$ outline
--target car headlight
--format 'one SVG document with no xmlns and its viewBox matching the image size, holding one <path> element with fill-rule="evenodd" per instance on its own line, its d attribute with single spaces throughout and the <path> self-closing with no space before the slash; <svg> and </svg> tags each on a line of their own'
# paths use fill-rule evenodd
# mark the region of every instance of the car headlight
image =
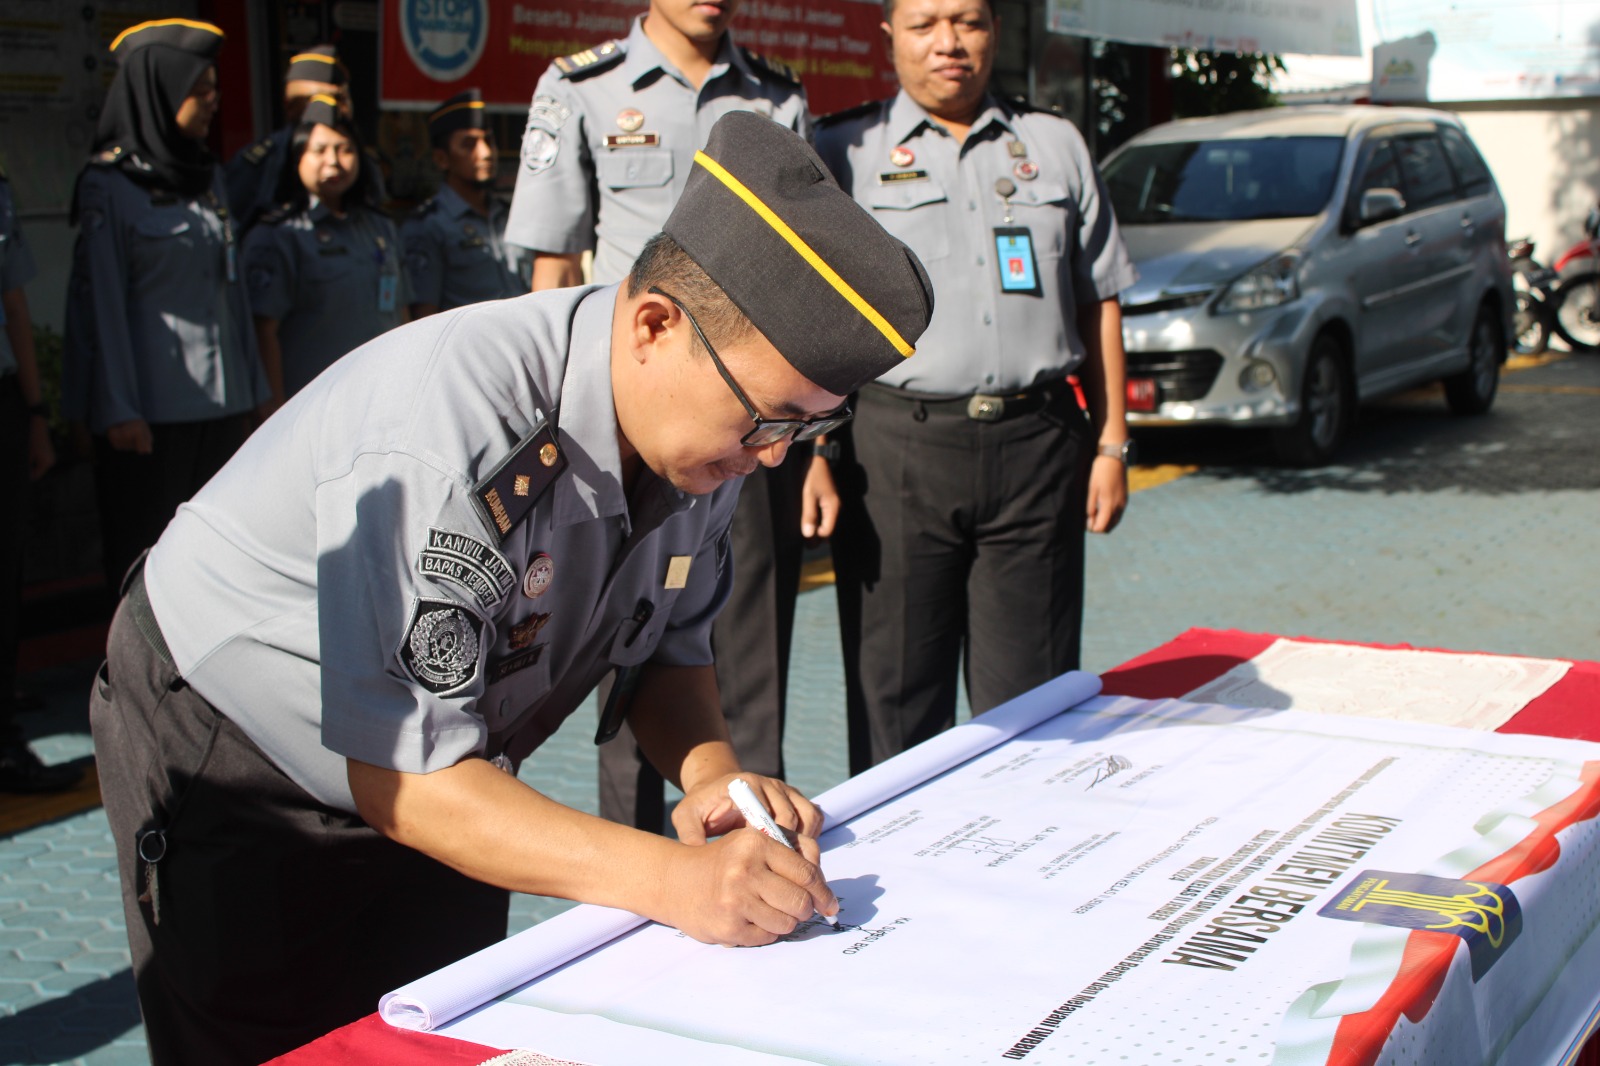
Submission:
<svg viewBox="0 0 1600 1066">
<path fill-rule="evenodd" d="M 1278 255 L 1257 266 L 1232 282 L 1215 305 L 1215 313 L 1229 313 L 1253 311 L 1275 307 L 1297 298 L 1299 294 L 1297 274 L 1301 258 L 1300 252 L 1291 250 Z"/>
</svg>

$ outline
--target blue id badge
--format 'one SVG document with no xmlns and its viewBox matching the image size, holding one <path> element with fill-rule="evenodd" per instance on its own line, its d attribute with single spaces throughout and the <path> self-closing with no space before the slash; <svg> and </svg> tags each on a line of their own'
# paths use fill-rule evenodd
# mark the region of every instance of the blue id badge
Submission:
<svg viewBox="0 0 1600 1066">
<path fill-rule="evenodd" d="M 1027 227 L 998 227 L 994 230 L 996 258 L 1002 292 L 1042 295 L 1030 231 Z"/>
<path fill-rule="evenodd" d="M 378 300 L 378 309 L 380 313 L 391 313 L 396 310 L 398 286 L 398 276 L 393 274 L 385 274 L 380 276 L 380 280 Z"/>
</svg>

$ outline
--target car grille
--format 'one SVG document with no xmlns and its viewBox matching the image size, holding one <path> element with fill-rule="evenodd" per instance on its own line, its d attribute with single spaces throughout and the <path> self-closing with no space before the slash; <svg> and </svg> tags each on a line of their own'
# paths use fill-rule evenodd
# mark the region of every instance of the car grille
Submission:
<svg viewBox="0 0 1600 1066">
<path fill-rule="evenodd" d="M 1127 377 L 1152 379 L 1156 382 L 1158 402 L 1199 400 L 1208 393 L 1221 369 L 1224 359 L 1219 352 L 1209 349 L 1163 352 L 1128 352 L 1127 357 Z"/>
<path fill-rule="evenodd" d="M 1125 317 L 1129 317 L 1184 309 L 1205 303 L 1215 293 L 1214 288 L 1205 290 L 1173 295 L 1164 294 L 1156 299 L 1141 303 L 1123 305 L 1122 312 Z"/>
</svg>

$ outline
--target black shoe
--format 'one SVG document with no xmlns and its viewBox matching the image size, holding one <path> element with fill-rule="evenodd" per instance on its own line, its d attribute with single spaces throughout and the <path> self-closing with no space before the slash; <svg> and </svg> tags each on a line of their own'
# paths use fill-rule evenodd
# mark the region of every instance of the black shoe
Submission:
<svg viewBox="0 0 1600 1066">
<path fill-rule="evenodd" d="M 83 780 L 83 767 L 69 764 L 45 765 L 26 743 L 19 739 L 0 740 L 0 792 L 27 793 L 45 793 L 65 791 L 75 787 Z"/>
</svg>

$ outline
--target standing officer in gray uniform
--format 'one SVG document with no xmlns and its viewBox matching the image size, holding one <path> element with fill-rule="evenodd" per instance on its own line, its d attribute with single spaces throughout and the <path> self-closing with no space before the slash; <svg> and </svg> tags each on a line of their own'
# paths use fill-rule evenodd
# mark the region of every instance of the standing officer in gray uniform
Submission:
<svg viewBox="0 0 1600 1066">
<path fill-rule="evenodd" d="M 647 239 L 660 228 L 692 172 L 693 157 L 718 117 L 732 110 L 753 111 L 808 137 L 809 121 L 803 90 L 794 74 L 735 44 L 727 28 L 740 4 L 731 0 L 709 15 L 691 0 L 653 0 L 626 38 L 554 61 L 538 83 L 527 125 L 506 239 L 536 252 L 533 289 L 581 283 L 581 253 L 594 251 L 593 279 L 601 284 L 622 278 Z M 737 577 L 732 598 L 714 633 L 724 711 L 743 764 L 768 775 L 783 776 L 782 739 L 788 661 L 804 536 L 830 534 L 838 503 L 828 467 L 806 447 L 782 467 L 760 471 L 745 481 L 733 531 Z M 661 782 L 626 734 L 600 751 L 600 807 L 604 817 L 658 831 L 665 821 Z"/>
<path fill-rule="evenodd" d="M 24 287 L 35 275 L 37 269 L 19 223 L 9 182 L 0 170 L 0 497 L 5 503 L 0 521 L 0 792 L 48 792 L 70 788 L 82 778 L 81 771 L 71 766 L 43 764 L 14 722 L 18 657 L 26 483 L 43 475 L 55 462 L 33 343 L 31 315 Z"/>
<path fill-rule="evenodd" d="M 347 87 L 348 74 L 333 45 L 319 44 L 291 57 L 285 73 L 284 92 L 285 125 L 260 141 L 241 150 L 224 166 L 228 203 L 242 231 L 252 225 L 258 217 L 276 206 L 276 197 L 294 131 L 312 97 L 319 94 L 335 97 L 348 115 L 352 110 Z"/>
<path fill-rule="evenodd" d="M 219 469 L 248 434 L 252 410 L 269 398 L 238 265 L 236 233 L 223 194 L 222 173 L 204 143 L 218 104 L 214 59 L 223 42 L 222 30 L 204 22 L 157 19 L 126 29 L 111 45 L 119 65 L 98 122 L 93 154 L 78 180 L 72 214 L 79 227 L 69 288 L 63 390 L 67 417 L 86 421 L 94 439 L 97 495 L 108 589 L 116 590 L 129 563 L 155 540 L 177 507 Z"/>
<path fill-rule="evenodd" d="M 1078 131 L 1061 117 L 1028 109 L 987 92 L 999 31 L 989 0 L 888 0 L 884 27 L 902 89 L 893 97 L 820 122 L 817 148 L 847 190 L 926 262 L 941 303 L 921 354 L 862 390 L 852 436 L 856 465 L 842 467 L 842 515 L 833 541 L 845 657 L 852 773 L 881 761 L 953 724 L 957 667 L 963 664 L 973 713 L 984 711 L 1079 664 L 1085 531 L 1109 532 L 1125 507 L 1129 440 L 1124 414 L 1124 361 L 1116 293 L 1136 280 L 1104 187 Z M 1088 409 L 1086 418 L 1065 378 L 1079 375 Z"/>
<path fill-rule="evenodd" d="M 418 207 L 402 228 L 413 298 L 413 319 L 467 304 L 525 294 L 530 290 L 531 255 L 503 240 L 509 208 L 493 190 L 496 173 L 496 147 L 480 91 L 473 87 L 451 97 L 429 114 L 428 122 L 433 158 L 445 178 L 436 194 Z"/>
<path fill-rule="evenodd" d="M 783 782 L 742 771 L 720 713 L 708 630 L 729 589 L 728 534 L 739 478 L 848 416 L 844 395 L 908 356 L 932 313 L 932 291 L 917 259 L 854 204 L 801 139 L 758 116 L 731 113 L 716 125 L 679 204 L 621 287 L 577 287 L 456 309 L 392 331 L 341 360 L 277 412 L 169 527 L 132 581 L 115 620 L 90 709 L 105 803 L 116 844 L 133 964 L 154 1062 L 257 1063 L 372 1011 L 379 995 L 504 936 L 509 889 L 629 909 L 711 943 L 766 944 L 838 904 L 817 865 L 820 812 Z M 687 794 L 674 813 L 677 842 L 559 806 L 515 779 L 514 769 L 569 717 L 604 674 L 621 667 L 631 678 L 601 728 L 626 714 L 642 749 Z M 726 790 L 743 775 L 781 824 L 800 833 L 798 853 L 744 828 Z"/>
</svg>

